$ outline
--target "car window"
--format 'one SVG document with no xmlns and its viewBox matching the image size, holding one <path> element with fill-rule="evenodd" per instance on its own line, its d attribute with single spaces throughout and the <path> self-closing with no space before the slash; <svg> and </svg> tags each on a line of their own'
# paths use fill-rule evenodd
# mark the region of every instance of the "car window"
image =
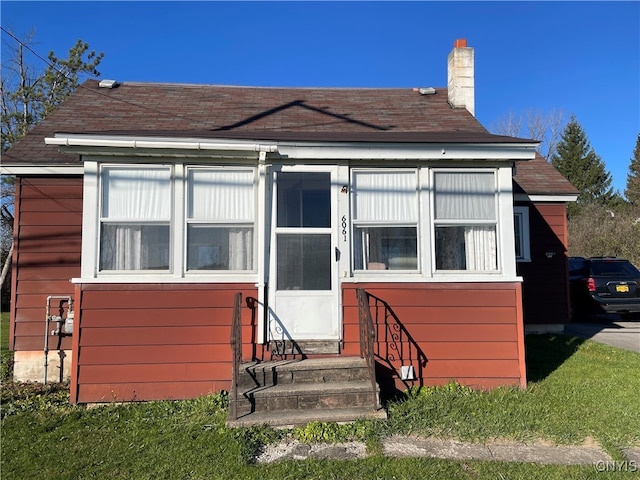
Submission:
<svg viewBox="0 0 640 480">
<path fill-rule="evenodd" d="M 591 271 L 594 276 L 626 277 L 640 277 L 640 272 L 630 262 L 614 261 L 591 261 Z"/>
<path fill-rule="evenodd" d="M 587 264 L 585 259 L 579 258 L 570 258 L 568 266 L 569 275 L 574 276 L 583 276 L 587 274 Z"/>
</svg>

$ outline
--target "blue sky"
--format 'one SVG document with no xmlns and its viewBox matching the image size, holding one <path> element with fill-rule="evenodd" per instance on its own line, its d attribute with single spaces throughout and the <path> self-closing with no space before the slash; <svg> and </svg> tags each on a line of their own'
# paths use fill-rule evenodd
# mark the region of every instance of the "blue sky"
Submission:
<svg viewBox="0 0 640 480">
<path fill-rule="evenodd" d="M 480 2 L 432 2 L 428 1 L 396 2 L 254 2 L 86 1 L 59 2 L 1 1 L 1 25 L 21 38 L 33 32 L 34 48 L 43 58 L 52 50 L 63 59 L 78 39 L 88 42 L 91 48 L 106 55 L 99 68 L 102 77 L 125 81 L 168 82 L 271 86 L 397 87 L 446 86 L 446 59 L 455 39 L 464 37 L 475 50 L 476 116 L 490 130 L 509 114 L 523 115 L 532 110 L 546 116 L 562 110 L 566 122 L 573 113 L 583 127 L 595 152 L 602 158 L 612 176 L 614 188 L 624 191 L 629 164 L 640 128 L 640 2 Z M 44 69 L 43 62 L 33 55 L 28 62 Z M 2 33 L 3 62 L 6 42 L 14 41 Z"/>
</svg>

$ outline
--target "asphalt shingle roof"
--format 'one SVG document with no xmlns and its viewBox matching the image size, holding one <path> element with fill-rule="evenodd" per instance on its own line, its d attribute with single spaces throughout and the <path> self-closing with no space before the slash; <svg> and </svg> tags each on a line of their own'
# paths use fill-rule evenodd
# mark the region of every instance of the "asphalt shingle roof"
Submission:
<svg viewBox="0 0 640 480">
<path fill-rule="evenodd" d="M 541 155 L 537 155 L 533 160 L 517 163 L 514 179 L 514 193 L 521 193 L 525 192 L 530 195 L 576 195 L 580 192 L 560 174 L 556 168 L 548 162 Z"/>
<path fill-rule="evenodd" d="M 287 88 L 223 86 L 125 82 L 112 89 L 99 88 L 97 80 L 88 80 L 31 132 L 3 155 L 3 164 L 79 164 L 79 156 L 61 153 L 57 147 L 44 145 L 44 138 L 59 133 L 81 133 L 110 135 L 245 139 L 274 141 L 470 143 L 520 143 L 531 141 L 490 134 L 466 109 L 450 107 L 446 88 L 436 88 L 434 94 L 423 95 L 415 88 Z M 519 178 L 522 188 L 543 188 L 545 183 Z M 518 172 L 519 177 L 526 176 L 529 169 L 521 167 Z M 561 180 L 554 177 L 554 185 L 561 189 Z M 530 174 L 542 175 L 537 168 Z"/>
</svg>

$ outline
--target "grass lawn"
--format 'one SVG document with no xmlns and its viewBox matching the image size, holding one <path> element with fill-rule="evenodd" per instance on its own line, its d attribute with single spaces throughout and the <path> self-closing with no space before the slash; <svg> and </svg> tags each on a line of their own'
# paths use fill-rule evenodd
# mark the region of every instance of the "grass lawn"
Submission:
<svg viewBox="0 0 640 480">
<path fill-rule="evenodd" d="M 317 424 L 286 432 L 263 427 L 230 430 L 225 427 L 226 397 L 217 395 L 186 401 L 117 405 L 88 409 L 68 405 L 66 390 L 51 386 L 48 393 L 14 385 L 3 385 L 2 397 L 1 471 L 3 479 L 45 478 L 50 479 L 118 478 L 127 479 L 316 479 L 479 479 L 552 479 L 637 478 L 637 472 L 597 472 L 593 466 L 542 466 L 495 462 L 457 461 L 418 458 L 393 459 L 380 456 L 380 440 L 385 436 L 397 433 L 431 435 L 469 440 L 500 438 L 527 440 L 539 439 L 574 444 L 593 439 L 605 447 L 614 458 L 621 459 L 619 448 L 640 445 L 640 355 L 591 342 L 561 335 L 527 336 L 527 354 L 530 382 L 527 390 L 499 389 L 488 392 L 476 392 L 454 385 L 415 392 L 406 399 L 388 404 L 389 419 L 381 422 L 363 422 L 342 426 Z M 367 459 L 336 461 L 287 461 L 269 465 L 252 465 L 250 460 L 263 444 L 280 439 L 285 434 L 305 441 L 322 439 L 332 441 L 355 439 L 367 442 L 371 454 Z"/>
<path fill-rule="evenodd" d="M 0 352 L 4 352 L 8 350 L 9 334 L 9 312 L 0 313 Z"/>
<path fill-rule="evenodd" d="M 12 371 L 13 361 L 13 352 L 9 351 L 9 312 L 4 312 L 0 314 L 0 382 L 4 382 L 10 379 Z"/>
</svg>

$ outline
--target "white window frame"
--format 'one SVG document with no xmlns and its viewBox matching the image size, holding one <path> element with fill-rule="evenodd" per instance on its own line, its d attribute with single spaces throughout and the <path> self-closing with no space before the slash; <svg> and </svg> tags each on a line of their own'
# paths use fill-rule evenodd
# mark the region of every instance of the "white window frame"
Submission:
<svg viewBox="0 0 640 480">
<path fill-rule="evenodd" d="M 498 168 L 432 168 L 430 172 L 431 197 L 430 201 L 431 209 L 431 214 L 430 218 L 431 240 L 430 250 L 431 254 L 432 270 L 434 276 L 463 275 L 461 276 L 476 275 L 502 275 L 501 246 L 503 239 L 501 233 L 501 214 L 500 210 L 501 200 Z M 466 174 L 493 173 L 494 187 L 494 218 L 492 221 L 486 220 L 471 220 L 467 219 L 453 220 L 441 220 L 436 219 L 436 199 L 435 176 L 440 173 Z M 468 225 L 489 226 L 495 226 L 496 258 L 496 269 L 488 270 L 455 270 L 437 269 L 436 256 L 436 228 L 446 226 L 470 226 Z"/>
<path fill-rule="evenodd" d="M 377 221 L 358 220 L 356 217 L 355 190 L 352 190 L 352 198 L 350 203 L 351 221 L 351 236 L 352 240 L 350 248 L 351 254 L 351 267 L 354 274 L 363 277 L 376 275 L 395 276 L 393 275 L 412 276 L 421 275 L 423 266 L 421 260 L 422 256 L 421 227 L 422 210 L 421 193 L 421 173 L 419 168 L 413 167 L 408 167 L 404 168 L 351 168 L 350 181 L 351 185 L 355 184 L 354 178 L 357 174 L 362 173 L 386 174 L 391 173 L 413 173 L 416 187 L 415 202 L 417 218 L 413 221 L 400 221 L 392 223 Z M 380 270 L 363 268 L 359 269 L 355 269 L 356 261 L 356 247 L 355 242 L 359 242 L 360 238 L 357 234 L 357 228 L 376 227 L 415 228 L 416 234 L 416 269 L 389 269 Z"/>
<path fill-rule="evenodd" d="M 186 166 L 184 174 L 184 234 L 183 238 L 184 246 L 181 252 L 183 256 L 183 268 L 185 276 L 189 276 L 225 274 L 234 274 L 257 273 L 257 241 L 258 237 L 257 232 L 257 218 L 259 214 L 258 210 L 256 168 L 237 166 L 208 166 L 200 165 L 198 166 Z M 252 221 L 246 221 L 246 220 L 235 222 L 230 221 L 206 220 L 194 218 L 189 218 L 188 210 L 189 198 L 188 200 L 189 190 L 188 180 L 190 172 L 199 170 L 202 171 L 216 171 L 214 170 L 241 172 L 251 172 L 253 179 L 253 206 Z M 188 269 L 188 230 L 189 225 L 205 225 L 223 227 L 231 227 L 238 226 L 251 228 L 253 237 L 252 244 L 252 268 L 243 270 L 206 270 Z"/>
<path fill-rule="evenodd" d="M 172 179 L 175 175 L 173 165 L 167 164 L 149 164 L 132 166 L 128 165 L 106 163 L 99 166 L 97 214 L 98 224 L 97 246 L 96 270 L 99 275 L 137 275 L 170 274 L 173 270 L 172 238 L 174 230 L 174 220 L 171 212 L 174 208 L 175 196 L 173 183 Z M 168 175 L 170 195 L 169 206 L 169 217 L 162 220 L 151 220 L 139 218 L 135 219 L 121 218 L 109 216 L 103 217 L 104 207 L 104 186 L 103 177 L 106 171 L 116 171 L 118 170 L 124 170 L 132 172 L 139 172 L 153 170 L 164 170 Z M 107 269 L 101 270 L 102 236 L 103 227 L 110 224 L 121 225 L 167 225 L 169 229 L 169 256 L 167 269 Z"/>
<path fill-rule="evenodd" d="M 517 242 L 515 246 L 516 262 L 531 262 L 530 241 L 529 209 L 529 207 L 523 206 L 514 206 L 514 229 L 518 229 L 517 234 L 514 238 L 514 243 L 516 237 L 519 235 L 522 251 L 518 254 Z M 519 218 L 519 222 L 515 220 L 517 218 Z"/>
<path fill-rule="evenodd" d="M 516 272 L 514 226 L 512 168 L 497 164 L 473 167 L 467 165 L 449 166 L 425 165 L 389 168 L 383 166 L 351 167 L 351 173 L 358 170 L 379 171 L 404 170 L 413 169 L 418 172 L 418 189 L 419 215 L 417 229 L 418 239 L 419 271 L 397 271 L 353 270 L 354 243 L 356 239 L 352 236 L 350 246 L 352 265 L 351 276 L 343 275 L 342 282 L 375 281 L 412 282 L 476 282 L 521 281 Z M 495 182 L 495 218 L 497 270 L 480 271 L 468 270 L 435 270 L 435 261 L 434 182 L 434 176 L 436 172 L 468 173 L 485 172 L 493 173 Z M 350 199 L 349 205 L 351 218 L 350 229 L 352 235 L 358 222 L 354 220 L 353 199 Z"/>
<path fill-rule="evenodd" d="M 75 283 L 167 283 L 191 282 L 210 283 L 257 282 L 259 260 L 257 255 L 259 246 L 259 220 L 263 214 L 260 210 L 258 199 L 259 185 L 258 169 L 256 164 L 237 164 L 225 166 L 224 161 L 203 165 L 159 160 L 153 163 L 140 163 L 137 159 L 124 157 L 121 162 L 104 162 L 97 156 L 84 159 L 83 220 L 81 278 L 71 280 Z M 171 263 L 168 271 L 150 270 L 121 270 L 99 271 L 101 218 L 102 209 L 101 200 L 102 191 L 101 172 L 103 167 L 118 167 L 136 169 L 166 167 L 171 168 L 172 214 L 170 221 L 170 251 Z M 253 268 L 249 270 L 186 270 L 187 226 L 187 173 L 191 168 L 229 168 L 233 170 L 245 169 L 253 172 L 254 213 L 252 226 L 253 232 Z"/>
</svg>

